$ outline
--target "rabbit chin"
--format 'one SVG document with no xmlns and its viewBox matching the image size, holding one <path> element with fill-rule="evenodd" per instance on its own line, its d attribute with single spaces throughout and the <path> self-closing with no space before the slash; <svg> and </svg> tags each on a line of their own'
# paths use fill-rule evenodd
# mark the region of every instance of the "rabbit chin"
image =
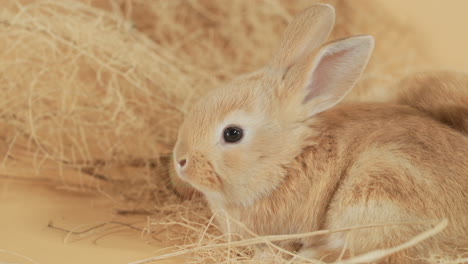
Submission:
<svg viewBox="0 0 468 264">
<path fill-rule="evenodd" d="M 209 200 L 213 200 L 218 201 L 222 203 L 226 201 L 225 197 L 222 192 L 222 190 L 217 190 L 220 188 L 216 188 L 210 181 L 206 181 L 200 180 L 200 178 L 195 175 L 194 175 L 183 173 L 178 170 L 177 171 L 177 175 L 180 179 L 186 183 L 187 183 L 192 187 L 203 194 Z"/>
<path fill-rule="evenodd" d="M 265 195 L 265 191 L 261 193 L 253 190 L 247 190 L 238 185 L 239 188 L 224 188 L 228 186 L 224 186 L 221 188 L 215 188 L 211 185 L 207 186 L 201 182 L 195 181 L 191 181 L 189 177 L 184 177 L 184 181 L 188 183 L 194 188 L 199 191 L 203 194 L 210 205 L 222 208 L 229 205 L 234 206 L 248 207 L 255 203 L 258 199 Z"/>
</svg>

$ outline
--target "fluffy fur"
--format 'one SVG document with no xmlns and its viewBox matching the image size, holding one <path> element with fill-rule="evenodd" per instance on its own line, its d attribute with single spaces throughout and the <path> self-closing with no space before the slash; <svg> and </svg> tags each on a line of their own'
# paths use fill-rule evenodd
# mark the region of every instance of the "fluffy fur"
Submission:
<svg viewBox="0 0 468 264">
<path fill-rule="evenodd" d="M 392 90 L 394 94 L 381 99 L 381 100 L 390 101 L 400 104 L 409 105 L 431 116 L 435 119 L 449 126 L 468 135 L 468 74 L 460 72 L 441 71 L 433 72 L 423 72 L 412 74 L 403 79 L 392 88 L 388 90 L 391 94 Z"/>
<path fill-rule="evenodd" d="M 411 249 L 394 255 L 382 261 L 388 263 L 415 263 L 414 258 L 428 257 L 429 252 L 448 253 L 447 248 L 468 247 L 468 207 L 467 201 L 468 179 L 468 138 L 458 131 L 444 125 L 413 107 L 384 104 L 345 104 L 336 106 L 356 83 L 366 65 L 373 47 L 373 39 L 365 36 L 340 40 L 317 48 L 327 37 L 333 25 L 334 16 L 333 7 L 326 5 L 316 5 L 299 14 L 286 31 L 283 43 L 278 53 L 264 69 L 238 78 L 202 98 L 187 115 L 180 129 L 177 143 L 174 150 L 174 165 L 178 176 L 204 194 L 224 231 L 243 233 L 243 229 L 227 225 L 225 214 L 239 221 L 259 235 L 292 234 L 372 223 L 449 219 L 449 227 L 437 236 Z M 344 244 L 349 255 L 394 245 L 405 241 L 428 226 L 416 226 L 376 228 L 331 235 L 320 238 L 289 241 L 282 245 L 298 249 L 304 256 L 333 259 L 341 252 Z M 222 131 L 228 125 L 235 125 L 244 129 L 244 137 L 236 145 L 223 142 Z M 184 166 L 179 165 L 179 160 L 187 160 Z"/>
</svg>

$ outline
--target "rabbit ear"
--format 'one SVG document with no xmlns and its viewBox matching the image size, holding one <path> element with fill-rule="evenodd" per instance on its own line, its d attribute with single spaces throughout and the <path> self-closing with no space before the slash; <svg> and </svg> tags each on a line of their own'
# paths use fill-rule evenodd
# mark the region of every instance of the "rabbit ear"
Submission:
<svg viewBox="0 0 468 264">
<path fill-rule="evenodd" d="M 333 6 L 326 4 L 316 4 L 304 10 L 293 19 L 286 29 L 282 39 L 280 48 L 269 65 L 274 68 L 287 69 L 300 58 L 309 54 L 326 41 L 334 25 L 335 17 L 335 12 Z"/>
<path fill-rule="evenodd" d="M 285 97 L 294 98 L 295 103 L 304 105 L 308 116 L 321 112 L 337 104 L 353 87 L 359 79 L 368 62 L 374 46 L 374 39 L 370 36 L 359 36 L 345 39 L 330 43 L 322 48 L 317 53 L 304 58 L 296 64 L 291 67 L 284 77 L 285 85 L 282 86 L 283 91 L 280 91 Z"/>
</svg>

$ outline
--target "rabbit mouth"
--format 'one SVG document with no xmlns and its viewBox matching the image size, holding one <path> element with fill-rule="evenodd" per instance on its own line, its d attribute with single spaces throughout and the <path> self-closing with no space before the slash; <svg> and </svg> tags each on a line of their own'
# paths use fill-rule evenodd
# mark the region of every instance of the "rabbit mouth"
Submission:
<svg viewBox="0 0 468 264">
<path fill-rule="evenodd" d="M 193 155 L 193 156 L 186 166 L 187 167 L 181 168 L 178 164 L 174 164 L 175 169 L 178 177 L 203 193 L 216 191 L 220 193 L 223 189 L 223 182 L 221 177 L 215 170 L 212 164 L 208 160 L 204 159 L 203 155 Z"/>
</svg>

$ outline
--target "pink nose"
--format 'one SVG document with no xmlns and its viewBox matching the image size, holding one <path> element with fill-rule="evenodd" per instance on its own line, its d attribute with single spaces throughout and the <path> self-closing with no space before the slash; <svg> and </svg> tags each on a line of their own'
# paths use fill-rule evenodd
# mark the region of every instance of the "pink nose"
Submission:
<svg viewBox="0 0 468 264">
<path fill-rule="evenodd" d="M 182 169 L 186 164 L 186 159 L 183 159 L 179 161 L 179 164 Z"/>
</svg>

